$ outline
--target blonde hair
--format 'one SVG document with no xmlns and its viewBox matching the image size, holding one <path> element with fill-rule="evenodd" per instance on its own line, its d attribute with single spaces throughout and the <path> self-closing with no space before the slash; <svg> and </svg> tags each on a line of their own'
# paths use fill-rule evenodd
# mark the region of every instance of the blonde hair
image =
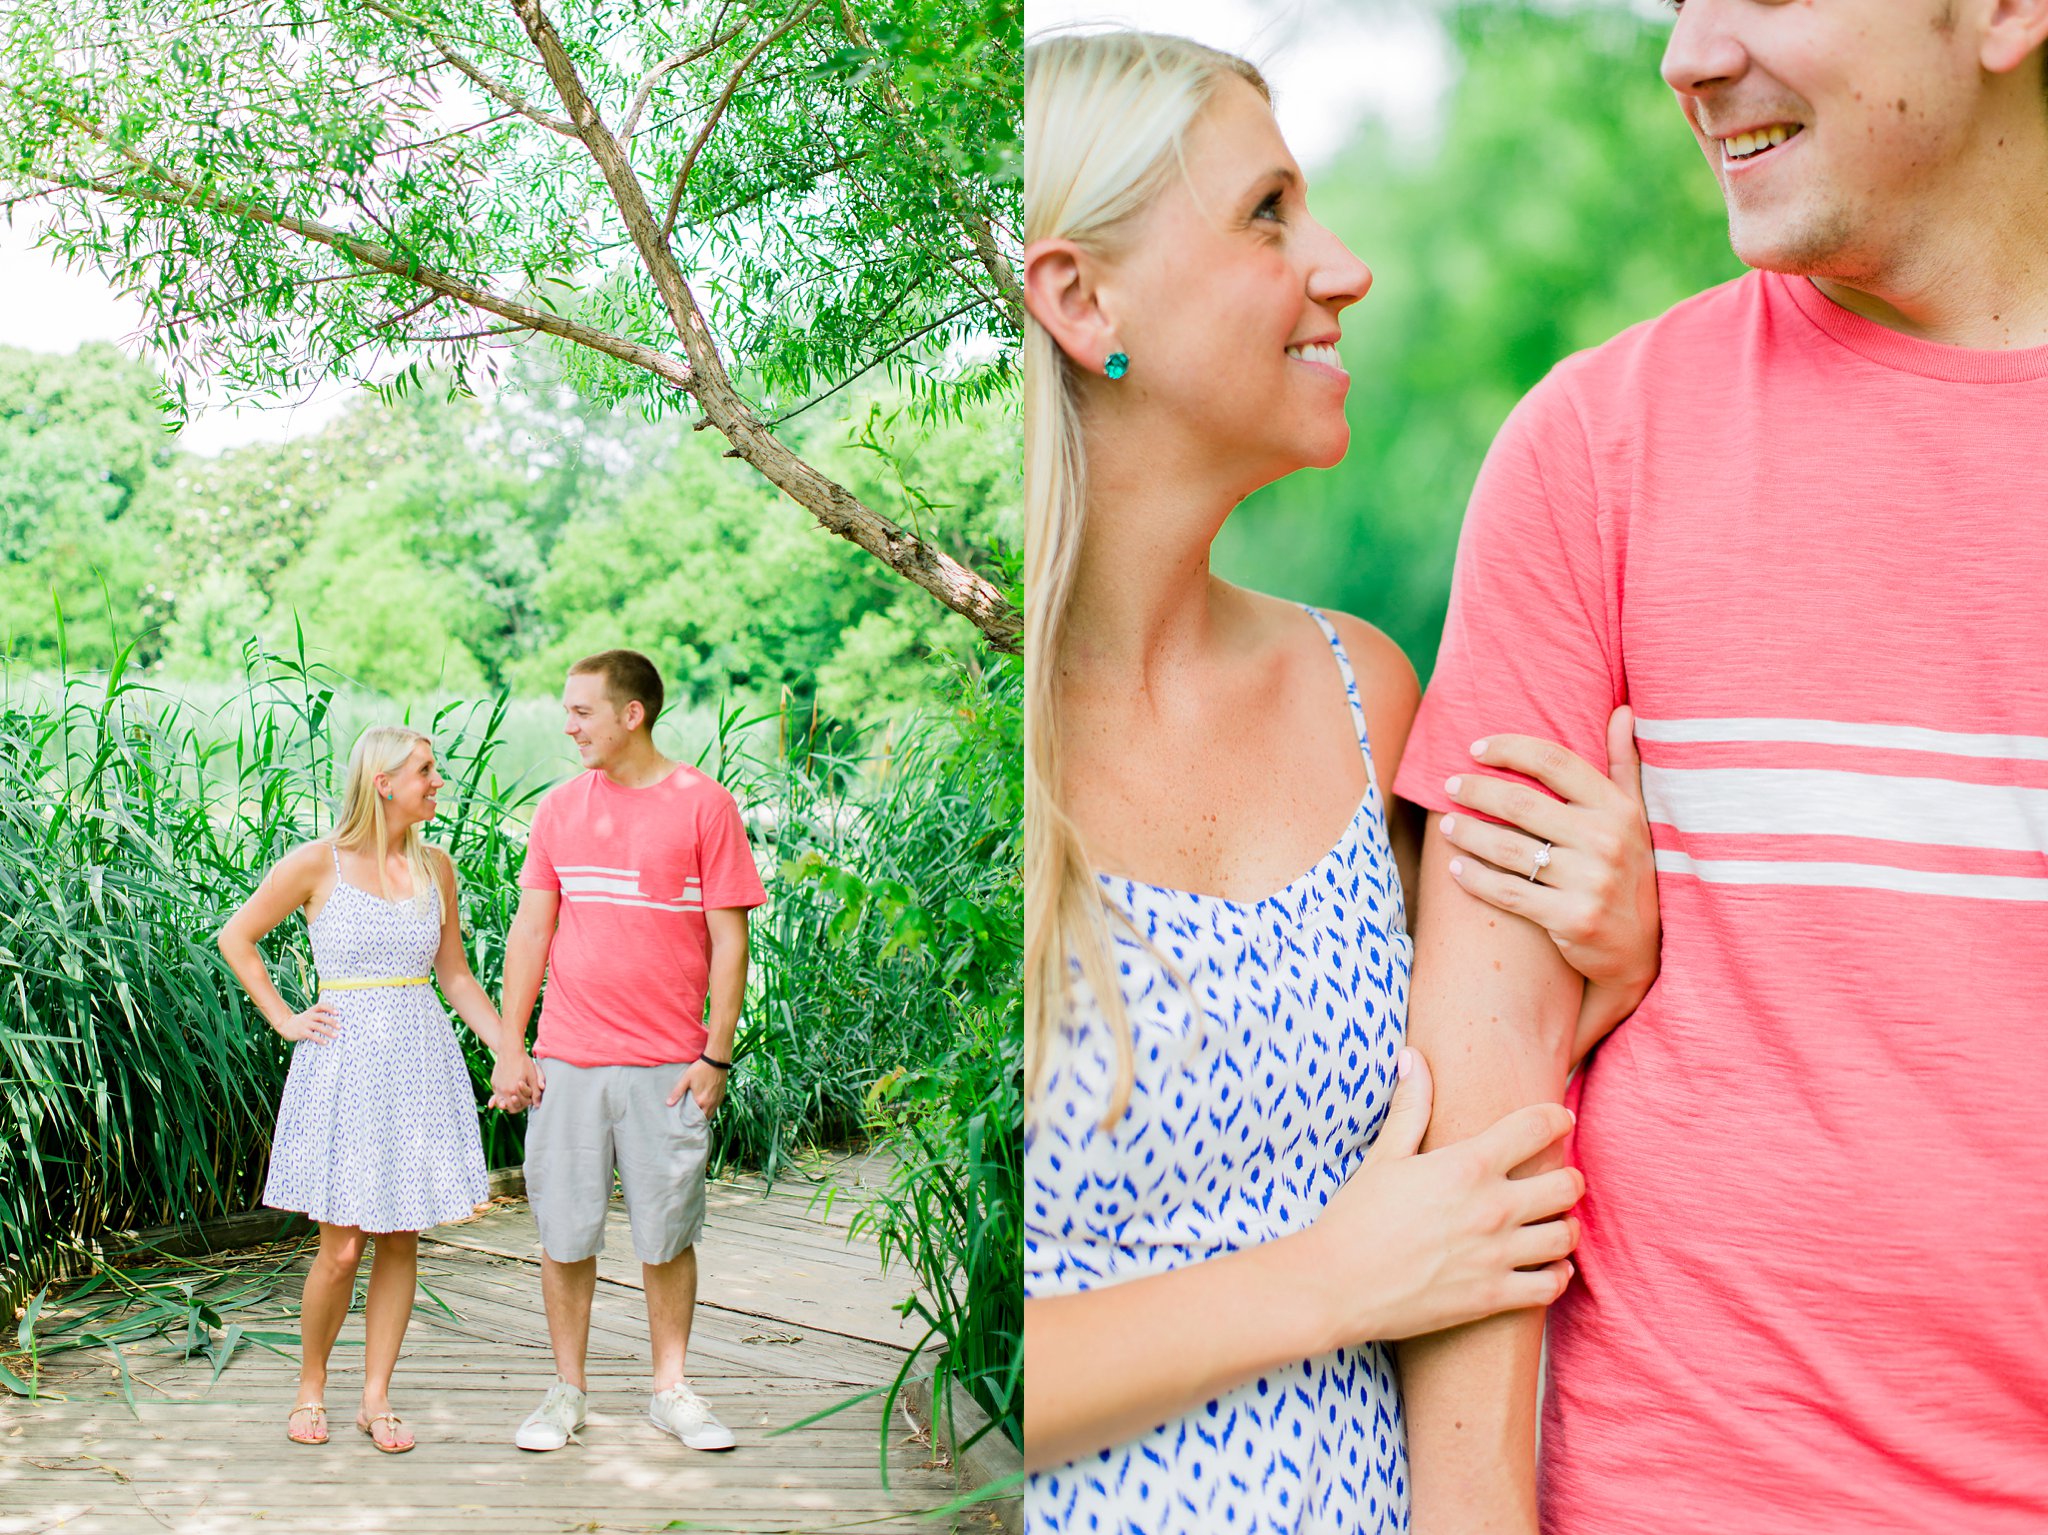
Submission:
<svg viewBox="0 0 2048 1535">
<path fill-rule="evenodd" d="M 1028 313 L 1025 324 L 1025 1055 L 1027 1104 L 1033 1104 L 1069 1002 L 1072 964 L 1095 995 L 1117 1042 L 1120 1072 L 1105 1127 L 1125 1112 L 1134 1074 L 1133 1043 L 1112 966 L 1105 907 L 1084 843 L 1065 809 L 1058 732 L 1059 664 L 1084 527 L 1086 467 L 1074 365 Z M 1045 37 L 1026 48 L 1024 243 L 1063 238 L 1100 254 L 1113 254 L 1129 221 L 1149 207 L 1179 164 L 1184 135 L 1225 80 L 1242 79 L 1271 99 L 1263 77 L 1246 61 L 1182 38 L 1135 31 Z"/>
<path fill-rule="evenodd" d="M 386 861 L 393 841 L 386 820 L 384 803 L 373 782 L 379 773 L 395 773 L 404 767 L 421 743 L 433 750 L 432 739 L 405 726 L 383 725 L 364 729 L 352 748 L 331 840 L 337 848 L 367 852 L 376 860 L 379 894 L 390 900 Z M 429 847 L 416 824 L 407 827 L 398 837 L 411 872 L 415 904 L 425 908 L 431 891 L 438 889 L 438 877 L 429 858 Z"/>
</svg>

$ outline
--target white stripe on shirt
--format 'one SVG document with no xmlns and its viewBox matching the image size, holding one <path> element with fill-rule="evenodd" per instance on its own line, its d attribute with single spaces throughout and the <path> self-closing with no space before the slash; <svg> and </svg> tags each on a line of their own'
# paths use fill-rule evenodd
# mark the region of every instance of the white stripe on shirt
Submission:
<svg viewBox="0 0 2048 1535">
<path fill-rule="evenodd" d="M 1707 883 L 1792 886 L 1820 886 L 1886 890 L 1914 894 L 1968 897 L 2010 901 L 2048 901 L 2048 878 L 1951 873 L 1849 863 L 1792 862 L 1744 860 L 1697 860 L 1678 850 L 1657 850 L 1654 861 L 1659 872 L 1693 876 Z"/>
<path fill-rule="evenodd" d="M 1653 720 L 1637 719 L 1634 733 L 1641 740 L 1680 743 L 1796 743 L 1916 751 L 1956 756 L 2048 761 L 2048 737 L 1958 733 L 1917 727 L 1834 721 L 1763 718 Z"/>
<path fill-rule="evenodd" d="M 2048 853 L 2048 789 L 1834 770 L 1770 768 L 1674 768 L 1644 764 L 1643 788 L 1650 819 L 1684 833 L 1861 837 L 1893 842 Z"/>
</svg>

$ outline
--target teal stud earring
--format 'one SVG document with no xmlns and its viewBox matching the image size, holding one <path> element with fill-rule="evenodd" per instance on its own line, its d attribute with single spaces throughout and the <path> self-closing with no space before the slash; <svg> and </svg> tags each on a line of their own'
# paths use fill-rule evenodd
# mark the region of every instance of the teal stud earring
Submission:
<svg viewBox="0 0 2048 1535">
<path fill-rule="evenodd" d="M 1119 350 L 1110 354 L 1104 363 L 1104 375 L 1112 381 L 1119 380 L 1126 375 L 1129 367 L 1129 359 L 1126 353 Z"/>
</svg>

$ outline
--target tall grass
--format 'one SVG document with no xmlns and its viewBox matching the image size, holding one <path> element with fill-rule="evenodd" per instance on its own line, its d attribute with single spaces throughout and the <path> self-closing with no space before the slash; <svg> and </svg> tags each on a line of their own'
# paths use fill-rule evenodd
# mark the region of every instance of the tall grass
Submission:
<svg viewBox="0 0 2048 1535">
<path fill-rule="evenodd" d="M 0 1125 L 0 1271 L 14 1271 L 55 1235 L 86 1241 L 104 1229 L 200 1220 L 253 1205 L 266 1169 L 267 1141 L 290 1050 L 252 1011 L 214 948 L 213 935 L 274 861 L 295 844 L 329 829 L 336 744 L 329 727 L 337 688 L 304 659 L 252 655 L 240 710 L 227 723 L 131 676 L 124 651 L 105 676 L 67 677 L 30 701 L 0 694 Z M 454 793 L 434 833 L 456 855 L 472 922 L 506 920 L 521 849 L 510 817 L 538 788 L 500 784 L 489 766 L 501 707 L 444 711 L 442 756 Z M 290 922 L 272 937 L 268 959 L 286 999 L 301 1007 L 314 997 L 313 967 L 302 923 Z"/>
<path fill-rule="evenodd" d="M 825 949 L 877 956 L 875 964 L 897 966 L 917 985 L 927 1011 L 937 1000 L 953 1028 L 943 1048 L 891 1060 L 866 1095 L 870 1124 L 890 1139 L 896 1170 L 854 1222 L 876 1236 L 885 1267 L 901 1265 L 918 1283 L 900 1309 L 926 1323 L 926 1331 L 895 1381 L 898 1390 L 931 1345 L 934 1412 L 951 1413 L 950 1381 L 961 1383 L 990 1416 L 990 1428 L 1022 1446 L 1022 1088 L 1021 675 L 1014 663 L 1001 663 L 960 694 L 960 707 L 946 735 L 922 739 L 915 771 L 908 774 L 898 838 L 882 834 L 860 869 L 830 865 L 811 853 L 797 873 L 834 897 L 839 909 L 825 932 Z M 952 1433 L 962 1447 L 977 1435 Z"/>
<path fill-rule="evenodd" d="M 277 857 L 331 823 L 342 685 L 299 655 L 251 655 L 243 687 L 212 711 L 130 675 L 121 657 L 109 673 L 0 694 L 0 1282 L 62 1240 L 85 1244 L 106 1230 L 202 1220 L 256 1203 L 290 1048 L 256 1016 L 214 949 L 213 935 Z M 727 784 L 773 844 L 730 1096 L 717 1121 L 716 1161 L 780 1172 L 805 1144 L 841 1142 L 882 1124 L 931 1190 L 972 1114 L 958 1094 L 922 1105 L 903 1086 L 935 1072 L 959 1085 L 1001 1080 L 950 1068 L 1013 1025 L 1018 926 L 1017 678 L 1007 664 L 959 686 L 956 711 L 900 729 L 871 761 L 828 760 L 805 753 L 801 730 L 779 721 L 788 756 L 760 756 L 761 722 L 722 715 L 702 764 Z M 998 1414 L 1013 1414 L 1016 1286 L 988 1264 L 1016 1242 L 1015 1191 L 986 1176 L 1016 1118 L 994 1101 L 960 1174 L 975 1186 L 966 1201 L 906 1194 L 869 1215 L 886 1252 L 916 1273 L 948 1357 Z M 507 700 L 446 705 L 430 721 L 449 786 L 430 834 L 453 853 L 463 885 L 463 925 L 477 977 L 495 995 L 531 806 L 545 784 L 499 773 Z M 270 937 L 266 956 L 288 1002 L 310 1003 L 315 981 L 303 925 L 294 919 Z M 480 1119 L 492 1165 L 519 1160 L 522 1122 L 488 1111 Z M 464 1032 L 481 1101 L 489 1063 Z"/>
</svg>

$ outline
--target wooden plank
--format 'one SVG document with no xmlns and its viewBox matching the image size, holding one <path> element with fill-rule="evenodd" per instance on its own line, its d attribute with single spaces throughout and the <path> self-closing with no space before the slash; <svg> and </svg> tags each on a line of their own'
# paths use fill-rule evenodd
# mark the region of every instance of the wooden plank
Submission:
<svg viewBox="0 0 2048 1535">
<path fill-rule="evenodd" d="M 393 1393 L 422 1442 L 410 1455 L 380 1456 L 351 1426 L 361 1364 L 361 1316 L 348 1318 L 330 1382 L 333 1443 L 313 1449 L 288 1444 L 282 1419 L 297 1386 L 295 1361 L 246 1349 L 214 1383 L 206 1360 L 183 1361 L 170 1346 L 126 1349 L 137 1400 L 133 1414 L 120 1397 L 110 1354 L 85 1350 L 51 1359 L 44 1382 L 71 1399 L 0 1403 L 0 1535 L 246 1532 L 426 1529 L 456 1535 L 576 1530 L 651 1532 L 683 1518 L 692 1530 L 932 1531 L 914 1516 L 955 1496 L 952 1478 L 907 1431 L 893 1435 L 887 1490 L 878 1469 L 879 1397 L 778 1437 L 769 1433 L 891 1379 L 905 1357 L 896 1281 L 878 1277 L 870 1243 L 846 1244 L 843 1205 L 826 1221 L 801 1198 L 720 1183 L 702 1254 L 704 1279 L 690 1350 L 692 1376 L 742 1441 L 730 1455 L 697 1455 L 658 1431 L 644 1417 L 650 1377 L 644 1314 L 622 1211 L 593 1306 L 590 1425 L 569 1450 L 535 1457 L 511 1446 L 512 1430 L 554 1377 L 537 1274 L 538 1243 L 524 1205 L 500 1203 L 422 1246 L 422 1277 L 458 1314 L 452 1318 L 424 1300 L 410 1325 Z M 265 1315 L 292 1301 L 309 1254 L 300 1255 Z M 958 1528 L 987 1528 L 977 1517 L 962 1516 Z M 776 1267 L 793 1282 L 775 1292 Z"/>
</svg>

